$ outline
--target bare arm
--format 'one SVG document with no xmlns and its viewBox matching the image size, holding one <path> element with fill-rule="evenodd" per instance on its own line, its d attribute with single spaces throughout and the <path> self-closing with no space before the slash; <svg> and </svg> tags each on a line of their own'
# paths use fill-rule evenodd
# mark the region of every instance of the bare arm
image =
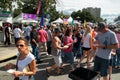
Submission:
<svg viewBox="0 0 120 80">
<path fill-rule="evenodd" d="M 30 70 L 31 71 L 25 72 L 24 71 L 24 75 L 28 76 L 31 75 L 35 75 L 36 73 L 36 61 L 34 60 L 29 64 Z"/>
<path fill-rule="evenodd" d="M 61 44 L 60 46 L 58 41 L 59 41 L 55 36 L 53 42 L 54 40 L 54 47 L 57 49 L 66 49 L 70 46 L 66 45 L 63 47 L 61 47 Z"/>
</svg>

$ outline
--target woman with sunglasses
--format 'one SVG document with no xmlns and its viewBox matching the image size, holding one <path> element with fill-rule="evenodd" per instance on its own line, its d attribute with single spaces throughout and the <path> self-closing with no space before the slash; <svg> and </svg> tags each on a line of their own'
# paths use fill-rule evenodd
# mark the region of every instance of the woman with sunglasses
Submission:
<svg viewBox="0 0 120 80">
<path fill-rule="evenodd" d="M 15 65 L 11 63 L 7 64 L 6 67 L 7 69 L 16 68 L 16 72 L 15 70 L 12 74 L 16 77 L 19 77 L 19 80 L 34 80 L 33 74 L 34 76 L 36 73 L 36 63 L 34 55 L 28 50 L 28 41 L 26 39 L 22 38 L 20 38 L 17 43 L 16 47 L 17 47 L 19 52 L 17 56 L 17 60 L 16 65 Z M 28 65 L 29 69 L 28 71 L 24 71 L 25 67 L 27 67 Z"/>
</svg>

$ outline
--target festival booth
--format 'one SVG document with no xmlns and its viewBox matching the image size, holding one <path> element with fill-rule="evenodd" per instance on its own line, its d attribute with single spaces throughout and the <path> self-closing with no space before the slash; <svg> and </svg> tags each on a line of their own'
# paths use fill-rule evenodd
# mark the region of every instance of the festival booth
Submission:
<svg viewBox="0 0 120 80">
<path fill-rule="evenodd" d="M 10 24 L 12 24 L 12 13 L 9 11 L 1 11 L 0 14 L 0 26 L 4 28 L 5 25 L 9 23 Z M 0 42 L 3 42 L 4 40 L 4 32 L 2 31 L 0 31 Z"/>
<path fill-rule="evenodd" d="M 67 20 L 68 23 L 72 23 L 73 19 L 71 16 L 67 19 Z"/>
<path fill-rule="evenodd" d="M 54 23 L 52 24 L 57 23 L 62 23 L 63 25 L 63 20 L 60 18 L 58 18 L 58 19 L 50 23 Z"/>
<path fill-rule="evenodd" d="M 0 17 L 0 21 L 1 19 L 3 23 L 11 23 L 12 25 L 12 17 Z"/>
<path fill-rule="evenodd" d="M 79 20 L 72 20 L 74 19 L 70 16 L 67 20 L 67 21 L 70 25 L 72 23 L 76 24 L 80 24 L 81 23 L 77 21 Z"/>
<path fill-rule="evenodd" d="M 9 11 L 1 11 L 0 14 L 0 20 L 4 23 L 12 23 L 12 13 Z"/>
<path fill-rule="evenodd" d="M 37 14 L 30 14 L 26 13 L 22 13 L 13 19 L 13 23 L 20 23 L 33 22 L 37 23 L 38 22 L 36 18 L 37 18 L 36 15 Z"/>
</svg>

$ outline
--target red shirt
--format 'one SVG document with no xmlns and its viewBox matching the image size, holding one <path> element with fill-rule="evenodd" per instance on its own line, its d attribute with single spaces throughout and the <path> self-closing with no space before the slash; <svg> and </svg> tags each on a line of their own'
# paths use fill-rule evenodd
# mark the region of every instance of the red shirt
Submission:
<svg viewBox="0 0 120 80">
<path fill-rule="evenodd" d="M 64 45 L 70 44 L 68 43 L 73 43 L 73 39 L 69 36 L 67 36 L 63 39 Z M 64 49 L 64 52 L 72 52 L 73 46 L 72 44 L 71 46 L 68 47 L 70 48 Z"/>
<path fill-rule="evenodd" d="M 40 29 L 38 33 L 40 36 L 39 42 L 46 42 L 47 40 L 47 32 L 45 30 L 41 29 L 41 31 Z"/>
</svg>

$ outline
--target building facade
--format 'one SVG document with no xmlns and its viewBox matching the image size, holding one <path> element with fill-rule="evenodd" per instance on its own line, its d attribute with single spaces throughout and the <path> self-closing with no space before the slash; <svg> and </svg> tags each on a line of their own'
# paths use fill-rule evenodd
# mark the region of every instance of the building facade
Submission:
<svg viewBox="0 0 120 80">
<path fill-rule="evenodd" d="M 97 8 L 89 7 L 85 9 L 87 9 L 93 16 L 100 18 L 101 16 L 101 8 Z"/>
</svg>

